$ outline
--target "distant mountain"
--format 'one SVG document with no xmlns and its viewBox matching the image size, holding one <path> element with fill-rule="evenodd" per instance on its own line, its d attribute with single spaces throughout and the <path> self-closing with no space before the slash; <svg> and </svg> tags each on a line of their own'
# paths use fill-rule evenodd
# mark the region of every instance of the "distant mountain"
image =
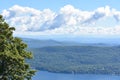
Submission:
<svg viewBox="0 0 120 80">
<path fill-rule="evenodd" d="M 39 40 L 37 39 L 23 38 L 23 41 L 27 43 L 29 48 L 27 49 L 33 52 L 34 58 L 35 59 L 29 60 L 26 61 L 29 62 L 33 68 L 37 69 L 50 71 L 53 72 L 70 73 L 80 73 L 105 74 L 120 74 L 120 45 L 118 44 L 114 44 L 101 42 L 96 43 L 92 42 L 88 43 L 85 43 L 81 41 L 80 42 L 74 41 L 60 41 L 49 39 L 43 39 Z"/>
<path fill-rule="evenodd" d="M 29 50 L 33 51 L 34 59 L 28 61 L 31 65 L 33 67 L 36 69 L 41 70 L 46 70 L 52 72 L 69 73 L 80 73 L 97 74 L 119 74 L 120 76 L 120 47 L 112 46 L 114 47 L 98 46 L 48 46 L 50 47 L 34 48 L 30 48 Z"/>
<path fill-rule="evenodd" d="M 22 40 L 27 43 L 29 48 L 39 48 L 37 47 L 41 48 L 40 47 L 53 46 L 60 46 L 61 44 L 62 43 L 54 40 L 49 40 L 51 39 L 47 40 L 40 40 L 27 38 L 23 38 Z"/>
<path fill-rule="evenodd" d="M 26 43 L 27 43 L 29 48 L 37 48 L 51 46 L 116 46 L 120 45 L 119 42 L 117 45 L 117 41 L 114 45 L 114 43 L 107 43 L 109 42 L 106 43 L 102 41 L 100 42 L 86 42 L 86 43 L 82 41 L 77 42 L 79 41 L 58 41 L 50 39 L 40 39 L 42 40 L 37 39 L 25 38 L 21 39 Z"/>
<path fill-rule="evenodd" d="M 52 40 L 53 39 L 43 40 L 34 39 L 26 38 L 21 39 L 28 44 L 29 48 L 37 48 L 51 46 L 71 46 L 76 45 L 77 46 L 82 44 L 75 42 L 60 41 L 62 42 L 58 41 Z"/>
<path fill-rule="evenodd" d="M 24 37 L 27 38 L 39 40 L 50 40 L 48 39 L 53 40 L 59 42 L 68 42 L 81 43 L 85 43 L 90 44 L 88 43 L 93 44 L 99 44 L 97 43 L 101 44 L 105 44 L 116 45 L 120 45 L 120 36 L 118 35 L 119 36 L 112 35 L 114 36 L 105 35 L 107 36 L 102 36 L 98 35 L 94 36 L 91 35 L 87 36 L 80 36 L 66 35 L 60 35 L 62 36 L 58 35 L 52 35 L 46 36 L 47 35 L 43 36 L 30 36 L 32 37 L 28 36 L 30 37 Z"/>
</svg>

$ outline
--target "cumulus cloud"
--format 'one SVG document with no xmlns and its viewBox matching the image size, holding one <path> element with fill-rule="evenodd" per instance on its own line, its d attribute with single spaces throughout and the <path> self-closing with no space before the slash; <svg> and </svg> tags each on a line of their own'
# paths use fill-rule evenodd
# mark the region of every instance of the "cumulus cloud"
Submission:
<svg viewBox="0 0 120 80">
<path fill-rule="evenodd" d="M 8 23 L 10 23 L 11 26 L 18 26 L 15 28 L 19 31 L 37 31 L 42 30 L 42 28 L 45 28 L 41 26 L 44 26 L 42 25 L 46 23 L 46 24 L 50 25 L 55 16 L 55 13 L 53 12 L 49 9 L 45 9 L 42 11 L 27 7 L 23 7 L 16 5 L 12 7 L 7 10 L 3 10 L 2 15 L 4 16 Z"/>
<path fill-rule="evenodd" d="M 53 11 L 49 9 L 39 10 L 33 8 L 27 7 L 23 7 L 18 5 L 14 5 L 14 6 L 8 9 L 3 10 L 1 14 L 3 15 L 6 20 L 11 26 L 15 26 L 17 30 L 15 31 L 20 32 L 28 32 L 26 31 L 33 32 L 37 32 L 40 34 L 79 34 L 77 35 L 82 34 L 120 34 L 119 32 L 120 28 L 119 25 L 115 25 L 112 27 L 108 27 L 110 26 L 105 27 L 97 25 L 96 26 L 96 22 L 98 22 L 109 17 L 113 17 L 113 19 L 117 20 L 115 21 L 119 23 L 120 19 L 120 11 L 118 11 L 114 9 L 109 7 L 110 6 L 100 7 L 92 11 L 85 11 L 78 9 L 71 5 L 67 5 L 61 8 L 58 12 L 59 13 L 53 12 Z"/>
</svg>

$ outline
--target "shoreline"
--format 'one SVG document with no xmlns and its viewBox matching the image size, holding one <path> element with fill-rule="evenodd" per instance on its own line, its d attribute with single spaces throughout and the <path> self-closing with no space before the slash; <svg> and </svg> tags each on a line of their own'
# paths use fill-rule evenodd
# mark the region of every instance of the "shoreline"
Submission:
<svg viewBox="0 0 120 80">
<path fill-rule="evenodd" d="M 39 71 L 52 73 L 63 74 L 67 74 L 80 75 L 109 75 L 120 76 L 120 74 L 116 74 L 108 73 L 81 73 L 69 72 L 64 72 L 52 71 L 44 70 L 40 69 L 42 70 L 38 69 L 34 69 L 38 72 Z"/>
</svg>

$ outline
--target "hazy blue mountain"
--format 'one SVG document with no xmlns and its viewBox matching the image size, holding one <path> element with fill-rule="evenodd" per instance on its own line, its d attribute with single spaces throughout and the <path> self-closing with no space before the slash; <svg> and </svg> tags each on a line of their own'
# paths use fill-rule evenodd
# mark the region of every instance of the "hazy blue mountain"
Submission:
<svg viewBox="0 0 120 80">
<path fill-rule="evenodd" d="M 98 36 L 100 35 L 93 36 L 89 35 L 91 36 L 79 36 L 65 35 L 66 36 L 62 35 L 63 36 L 57 35 L 56 36 L 54 35 L 52 36 L 39 36 L 35 37 L 35 36 L 28 37 L 29 39 L 42 40 L 53 40 L 59 42 L 70 42 L 74 43 L 72 42 L 79 43 L 85 43 L 90 44 L 88 43 L 97 44 L 95 43 L 99 44 L 97 43 L 101 44 L 105 44 L 109 45 L 107 44 L 112 45 L 120 45 L 120 36 Z"/>
<path fill-rule="evenodd" d="M 35 48 L 49 46 L 60 46 L 61 44 L 62 43 L 54 40 L 52 40 L 48 39 L 50 40 L 39 40 L 35 39 L 23 38 L 23 41 L 27 43 L 29 48 Z"/>
<path fill-rule="evenodd" d="M 113 43 L 111 39 L 111 42 L 109 39 L 108 42 L 105 38 L 105 41 L 102 41 L 102 40 L 98 42 L 97 40 L 93 42 L 93 40 L 88 41 L 90 42 L 86 41 L 86 38 L 85 41 L 81 40 L 79 42 L 77 41 L 68 41 L 70 40 L 66 41 L 67 40 L 63 41 L 59 41 L 51 39 L 35 39 L 27 38 L 23 38 L 23 41 L 27 43 L 29 47 L 37 48 L 51 46 L 116 46 L 120 45 L 118 40 L 115 40 Z"/>
</svg>

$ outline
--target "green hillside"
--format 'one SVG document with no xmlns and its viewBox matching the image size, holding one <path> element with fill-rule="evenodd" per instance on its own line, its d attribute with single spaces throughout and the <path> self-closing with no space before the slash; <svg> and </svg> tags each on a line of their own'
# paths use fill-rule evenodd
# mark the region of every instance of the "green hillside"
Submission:
<svg viewBox="0 0 120 80">
<path fill-rule="evenodd" d="M 50 47 L 34 48 L 30 48 L 30 49 L 34 54 L 34 59 L 30 61 L 27 61 L 35 68 L 41 70 L 45 70 L 53 72 L 73 73 L 85 73 L 102 74 L 120 74 L 120 47 L 115 46 L 111 47 L 105 46 L 48 46 Z"/>
</svg>

